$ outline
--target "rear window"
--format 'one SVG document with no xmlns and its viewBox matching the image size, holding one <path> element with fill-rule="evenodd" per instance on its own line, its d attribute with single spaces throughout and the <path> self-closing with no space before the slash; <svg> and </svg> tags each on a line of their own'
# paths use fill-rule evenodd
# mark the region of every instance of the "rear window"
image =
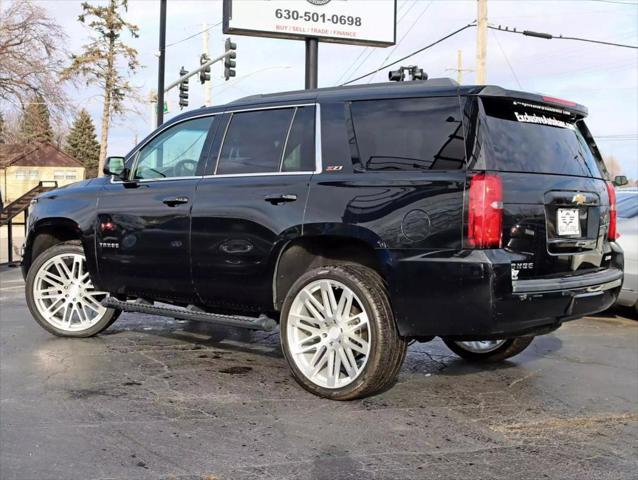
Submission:
<svg viewBox="0 0 638 480">
<path fill-rule="evenodd" d="M 576 121 L 570 113 L 559 108 L 510 99 L 490 98 L 483 98 L 482 102 L 486 116 L 485 125 L 487 130 L 485 164 L 487 170 L 568 175 L 604 178 L 599 165 L 599 161 L 583 134 L 585 127 L 583 121 Z"/>
<path fill-rule="evenodd" d="M 360 161 L 365 170 L 373 171 L 457 170 L 465 167 L 465 152 L 461 114 L 458 97 L 438 97 L 432 98 L 395 99 L 352 102 L 351 111 Z"/>
</svg>

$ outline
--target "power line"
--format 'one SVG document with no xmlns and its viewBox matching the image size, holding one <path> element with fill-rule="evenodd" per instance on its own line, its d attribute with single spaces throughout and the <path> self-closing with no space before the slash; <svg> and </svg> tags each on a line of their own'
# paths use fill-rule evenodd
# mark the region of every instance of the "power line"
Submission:
<svg viewBox="0 0 638 480">
<path fill-rule="evenodd" d="M 521 90 L 523 90 L 523 88 L 519 79 L 511 63 L 496 34 L 492 33 L 493 37 L 497 44 L 515 80 Z"/>
<path fill-rule="evenodd" d="M 199 32 L 193 34 L 180 40 L 174 42 L 166 45 L 166 48 L 173 46 L 191 39 L 208 31 L 222 24 L 222 22 L 218 22 L 218 23 L 211 26 Z"/>
<path fill-rule="evenodd" d="M 416 25 L 424 14 L 428 11 L 432 4 L 434 0 L 431 0 L 421 12 L 401 38 L 393 48 L 386 56 L 381 63 L 382 66 L 394 53 Z M 367 81 L 369 83 L 374 79 L 374 75 Z"/>
<path fill-rule="evenodd" d="M 508 33 L 518 34 L 528 36 L 550 40 L 554 39 L 561 40 L 568 40 L 577 41 L 625 48 L 638 49 L 638 46 L 590 39 L 578 37 L 569 37 L 561 35 L 555 35 L 543 32 L 538 32 L 527 30 L 521 30 L 514 28 L 489 25 L 488 28 L 490 29 Z"/>
<path fill-rule="evenodd" d="M 472 23 L 466 25 L 443 37 L 413 52 L 390 63 L 384 65 L 377 69 L 342 84 L 340 85 L 343 86 L 350 84 L 374 74 L 384 69 L 397 64 L 440 43 L 457 34 L 469 28 L 476 26 L 476 23 Z"/>
<path fill-rule="evenodd" d="M 637 7 L 638 3 L 628 1 L 612 0 L 589 0 L 589 1 L 601 3 L 606 3 L 631 6 Z"/>
<path fill-rule="evenodd" d="M 371 47 L 364 47 L 360 53 L 351 65 L 351 66 L 346 69 L 339 78 L 336 83 L 338 83 L 345 78 L 349 79 L 365 64 L 370 57 L 375 51 L 375 48 Z M 405 8 L 408 4 L 409 0 L 406 0 L 399 8 L 397 14 L 400 14 L 396 27 L 397 29 L 403 20 L 406 16 L 416 4 L 418 0 L 413 0 L 412 4 L 406 10 L 401 13 Z M 358 66 L 348 73 L 356 64 L 366 52 L 368 53 Z"/>
</svg>

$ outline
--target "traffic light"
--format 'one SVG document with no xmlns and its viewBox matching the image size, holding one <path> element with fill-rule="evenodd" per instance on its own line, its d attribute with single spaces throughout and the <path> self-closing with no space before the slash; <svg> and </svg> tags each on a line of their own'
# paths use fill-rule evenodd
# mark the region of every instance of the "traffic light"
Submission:
<svg viewBox="0 0 638 480">
<path fill-rule="evenodd" d="M 389 80 L 399 82 L 404 81 L 405 77 L 404 68 L 399 68 L 401 69 L 390 71 L 389 70 L 388 76 Z"/>
<path fill-rule="evenodd" d="M 211 67 L 209 64 L 209 66 L 202 70 L 201 70 L 199 74 L 200 82 L 202 85 L 206 82 L 210 80 L 211 76 L 210 77 Z M 200 57 L 200 65 L 203 65 L 209 61 L 210 59 L 206 54 L 202 54 Z"/>
<path fill-rule="evenodd" d="M 232 77 L 236 77 L 236 72 L 234 69 L 236 66 L 236 61 L 233 59 L 236 59 L 236 43 L 232 42 L 230 38 L 227 38 L 225 42 L 225 52 L 230 52 L 228 56 L 225 57 L 224 66 L 224 75 L 226 82 Z"/>
<path fill-rule="evenodd" d="M 179 105 L 181 109 L 188 106 L 188 97 L 189 83 L 189 79 L 186 79 L 179 84 Z M 179 73 L 180 77 L 181 78 L 189 72 L 182 66 Z"/>
<path fill-rule="evenodd" d="M 428 78 L 427 72 L 426 74 L 423 69 L 416 66 L 412 66 L 410 67 L 411 71 L 411 74 L 412 80 L 427 80 Z"/>
<path fill-rule="evenodd" d="M 405 81 L 407 73 L 411 80 L 427 80 L 428 76 L 423 69 L 415 65 L 413 66 L 402 66 L 397 70 L 389 71 L 388 76 L 389 80 L 398 82 Z"/>
</svg>

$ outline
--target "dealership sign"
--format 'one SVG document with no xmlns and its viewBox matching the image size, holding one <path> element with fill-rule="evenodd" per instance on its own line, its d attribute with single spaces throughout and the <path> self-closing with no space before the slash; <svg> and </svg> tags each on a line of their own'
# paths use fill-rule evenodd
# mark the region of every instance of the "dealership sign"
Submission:
<svg viewBox="0 0 638 480">
<path fill-rule="evenodd" d="M 329 42 L 379 46 L 387 46 L 394 45 L 396 40 L 396 0 L 224 0 L 224 33 L 292 39 L 315 38 Z"/>
</svg>

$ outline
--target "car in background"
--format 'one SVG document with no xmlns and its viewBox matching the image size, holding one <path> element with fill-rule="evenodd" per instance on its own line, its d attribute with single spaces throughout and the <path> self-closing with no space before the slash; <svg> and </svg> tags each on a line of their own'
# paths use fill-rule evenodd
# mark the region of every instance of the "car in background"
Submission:
<svg viewBox="0 0 638 480">
<path fill-rule="evenodd" d="M 625 262 L 624 280 L 621 292 L 617 301 L 617 305 L 632 307 L 638 312 L 638 188 L 617 189 L 617 226 L 620 237 L 617 241 L 624 250 Z"/>
</svg>

